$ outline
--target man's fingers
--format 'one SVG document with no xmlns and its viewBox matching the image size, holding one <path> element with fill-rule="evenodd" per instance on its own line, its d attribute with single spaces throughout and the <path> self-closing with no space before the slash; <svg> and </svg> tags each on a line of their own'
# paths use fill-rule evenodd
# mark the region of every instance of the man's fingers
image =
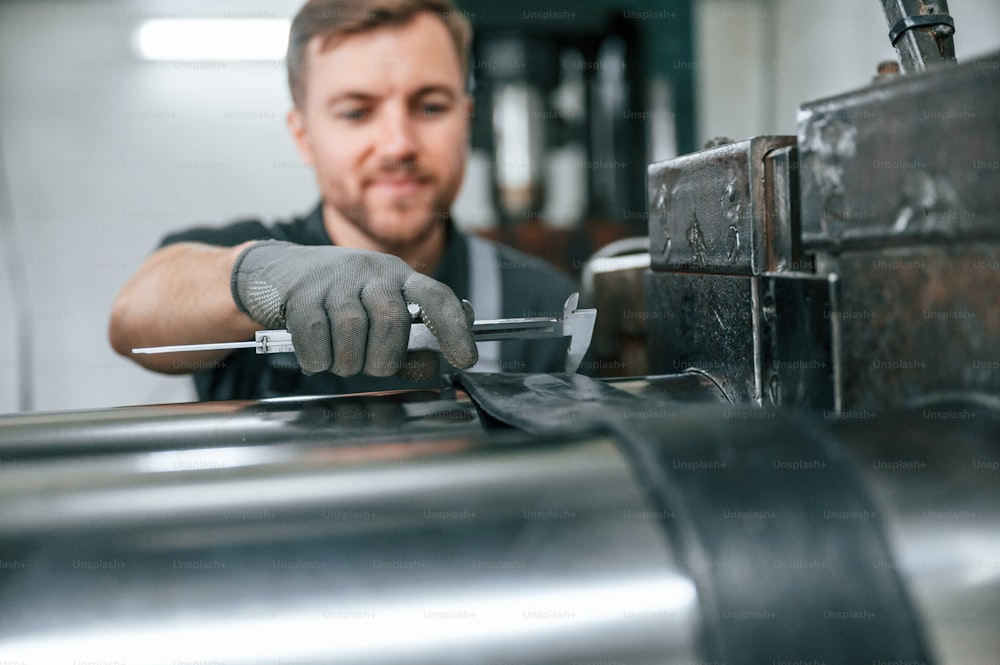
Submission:
<svg viewBox="0 0 1000 665">
<path fill-rule="evenodd" d="M 378 377 L 390 376 L 399 372 L 404 362 L 410 326 L 410 316 L 403 296 L 397 289 L 393 291 L 371 288 L 362 290 L 361 302 L 369 316 L 369 335 L 363 370 L 365 374 Z"/>
<path fill-rule="evenodd" d="M 437 281 L 418 273 L 414 273 L 407 279 L 403 289 L 406 300 L 420 305 L 424 322 L 428 328 L 438 339 L 442 353 L 448 362 L 459 369 L 466 369 L 475 364 L 478 359 L 478 352 L 465 309 L 460 301 L 448 287 Z"/>
<path fill-rule="evenodd" d="M 339 376 L 346 377 L 353 376 L 361 372 L 364 365 L 366 351 L 369 346 L 369 317 L 360 301 L 355 299 L 349 299 L 328 305 L 326 314 L 331 323 L 331 342 L 333 349 L 333 360 L 331 371 Z"/>
<path fill-rule="evenodd" d="M 389 376 L 398 372 L 404 362 L 411 324 L 406 302 L 419 304 L 427 328 L 436 336 L 443 355 L 454 367 L 467 368 L 476 363 L 478 354 L 464 308 L 449 287 L 414 271 L 397 256 L 340 247 L 307 247 L 279 241 L 256 243 L 241 254 L 230 275 L 235 303 L 258 321 L 283 322 L 291 333 L 301 367 L 306 374 L 331 370 L 342 377 L 365 373 L 374 376 Z"/>
<path fill-rule="evenodd" d="M 331 329 L 325 312 L 321 308 L 309 307 L 311 303 L 302 301 L 293 296 L 288 303 L 287 325 L 295 347 L 295 352 L 302 371 L 307 374 L 313 374 L 329 370 L 333 363 L 333 355 Z"/>
</svg>

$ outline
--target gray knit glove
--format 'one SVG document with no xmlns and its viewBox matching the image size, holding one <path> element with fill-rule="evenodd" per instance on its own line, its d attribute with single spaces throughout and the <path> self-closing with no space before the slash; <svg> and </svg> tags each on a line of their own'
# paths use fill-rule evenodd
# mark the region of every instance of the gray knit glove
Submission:
<svg viewBox="0 0 1000 665">
<path fill-rule="evenodd" d="M 406 353 L 411 318 L 406 303 L 416 303 L 421 307 L 423 320 L 438 338 L 443 355 L 453 366 L 464 369 L 473 366 L 479 357 L 463 305 L 449 287 L 415 271 L 396 256 L 376 252 L 332 246 L 306 246 L 280 241 L 260 241 L 249 246 L 236 259 L 231 275 L 231 289 L 236 306 L 267 329 L 289 329 L 300 366 L 306 374 L 330 371 L 343 377 L 362 373 L 382 377 L 406 371 Z"/>
</svg>

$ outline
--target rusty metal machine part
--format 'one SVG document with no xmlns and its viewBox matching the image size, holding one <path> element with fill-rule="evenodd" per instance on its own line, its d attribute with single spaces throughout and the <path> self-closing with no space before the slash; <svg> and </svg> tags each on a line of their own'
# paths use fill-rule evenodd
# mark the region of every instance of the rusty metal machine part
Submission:
<svg viewBox="0 0 1000 665">
<path fill-rule="evenodd" d="M 947 0 L 881 0 L 889 28 L 889 40 L 899 54 L 903 73 L 919 72 L 938 64 L 956 62 L 954 42 L 955 24 L 949 13 Z"/>
<path fill-rule="evenodd" d="M 1000 138 L 1000 105 L 994 93 L 1000 81 L 1000 52 L 956 66 L 915 76 L 901 77 L 881 85 L 803 104 L 800 109 L 798 135 L 802 242 L 815 250 L 837 251 L 854 247 L 873 248 L 961 240 L 995 240 L 998 236 L 998 194 L 996 188 L 996 147 Z"/>
<path fill-rule="evenodd" d="M 793 137 L 760 137 L 733 143 L 654 165 L 649 169 L 650 251 L 654 270 L 742 275 L 758 274 L 765 269 L 767 257 L 767 225 L 762 223 L 766 217 L 763 170 L 765 165 L 764 158 L 769 152 L 794 144 Z"/>
<path fill-rule="evenodd" d="M 997 152 L 1000 148 L 1000 102 L 992 92 L 1000 87 L 1000 53 L 956 66 L 907 77 L 801 106 L 798 138 L 761 137 L 721 146 L 649 167 L 651 270 L 646 277 L 650 370 L 655 373 L 700 370 L 713 377 L 733 401 L 845 413 L 882 410 L 957 396 L 993 403 L 1000 391 L 1000 323 L 994 294 L 1000 289 L 1000 189 L 996 188 Z M 753 238 L 748 246 L 735 238 Z"/>
<path fill-rule="evenodd" d="M 819 273 L 838 276 L 840 305 L 829 312 L 836 341 L 836 387 L 842 410 L 877 409 L 960 392 L 985 398 L 1000 394 L 1000 375 L 991 369 L 1000 358 L 1000 326 L 994 294 L 1000 286 L 1000 270 L 994 269 L 1000 252 L 1000 193 L 996 185 L 996 156 L 1000 147 L 1000 100 L 990 92 L 1000 86 L 1000 52 L 958 66 L 907 77 L 867 90 L 802 105 L 799 132 L 799 172 L 802 243 L 816 258 Z"/>
</svg>

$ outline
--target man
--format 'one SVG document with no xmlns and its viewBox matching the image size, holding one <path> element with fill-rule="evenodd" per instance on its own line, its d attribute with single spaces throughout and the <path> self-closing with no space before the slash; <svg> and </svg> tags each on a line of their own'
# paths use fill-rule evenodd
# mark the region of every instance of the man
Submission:
<svg viewBox="0 0 1000 665">
<path fill-rule="evenodd" d="M 438 338 L 445 360 L 462 370 L 473 366 L 479 356 L 460 297 L 493 311 L 485 318 L 555 315 L 574 288 L 571 280 L 537 260 L 483 240 L 466 238 L 456 230 L 448 213 L 462 181 L 473 101 L 466 93 L 470 28 L 448 0 L 309 0 L 293 21 L 288 48 L 288 75 L 294 105 L 286 121 L 302 159 L 314 168 L 322 201 L 308 216 L 269 226 L 246 220 L 220 229 L 200 228 L 169 236 L 122 289 L 113 306 L 109 335 L 114 349 L 155 372 L 194 374 L 200 399 L 242 399 L 294 394 L 331 394 L 427 385 L 427 366 L 407 361 L 408 302 L 420 305 L 424 319 Z M 257 329 L 288 328 L 293 338 L 297 363 L 287 354 L 257 355 L 251 350 L 131 356 L 132 347 L 249 340 Z M 480 370 L 561 371 L 566 345 L 563 340 L 505 342 L 502 354 Z"/>
</svg>

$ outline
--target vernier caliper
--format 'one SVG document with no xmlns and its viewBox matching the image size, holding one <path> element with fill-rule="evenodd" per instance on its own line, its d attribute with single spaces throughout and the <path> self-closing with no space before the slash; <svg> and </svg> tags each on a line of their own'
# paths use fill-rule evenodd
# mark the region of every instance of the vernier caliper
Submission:
<svg viewBox="0 0 1000 665">
<path fill-rule="evenodd" d="M 572 373 L 577 371 L 584 356 L 590 345 L 596 318 L 596 309 L 578 309 L 579 293 L 574 293 L 565 302 L 562 315 L 556 318 L 534 317 L 475 321 L 471 327 L 475 342 L 515 339 L 530 339 L 570 337 L 570 343 L 567 351 L 566 371 Z M 257 330 L 254 341 L 246 341 L 133 348 L 132 353 L 147 354 L 252 348 L 259 354 L 295 352 L 291 334 L 288 330 Z M 440 351 L 440 346 L 437 338 L 420 319 L 418 310 L 413 313 L 417 318 L 411 323 L 407 351 Z"/>
</svg>

